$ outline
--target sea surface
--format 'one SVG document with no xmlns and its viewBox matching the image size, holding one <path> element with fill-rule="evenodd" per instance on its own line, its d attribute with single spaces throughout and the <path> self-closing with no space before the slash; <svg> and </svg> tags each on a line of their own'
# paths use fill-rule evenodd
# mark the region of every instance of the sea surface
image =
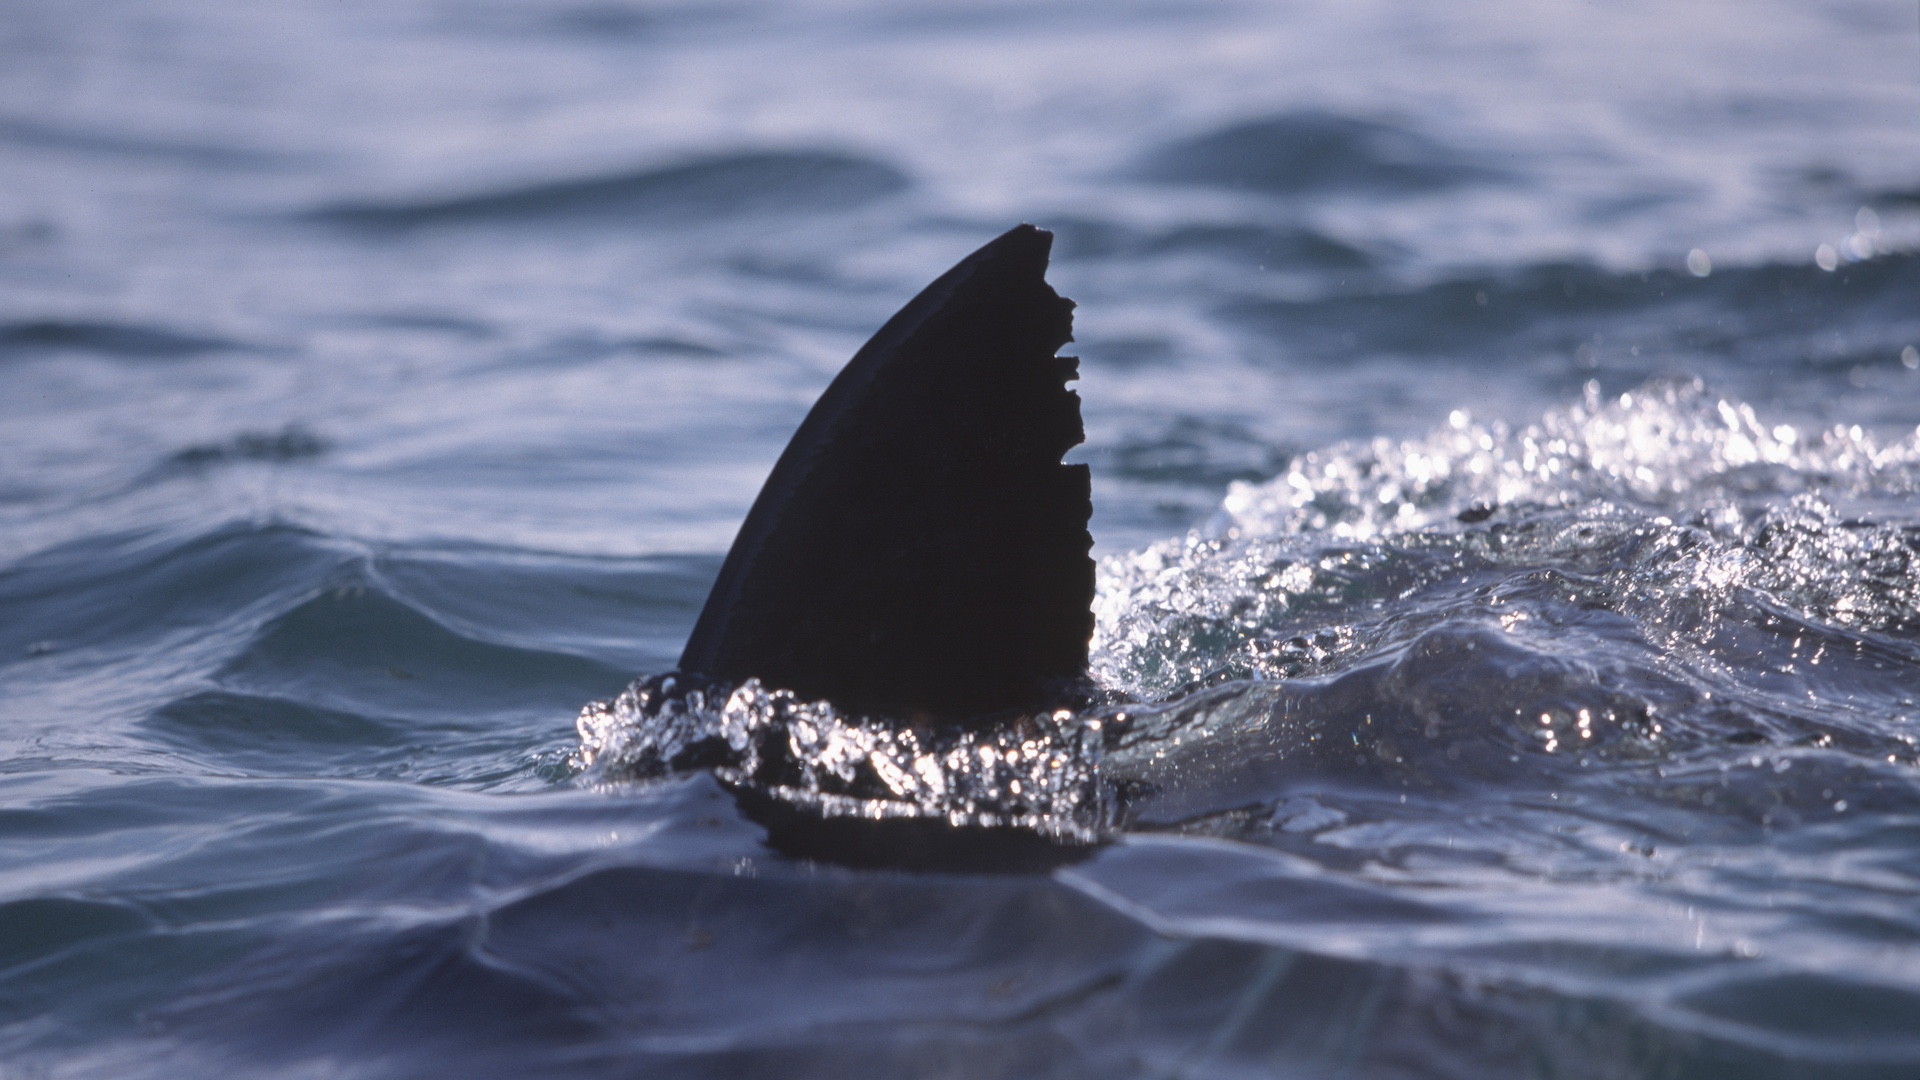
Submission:
<svg viewBox="0 0 1920 1080">
<path fill-rule="evenodd" d="M 9 0 L 0 16 L 0 1079 L 106 1077 L 1899 1078 L 1920 1076 L 1920 26 L 1911 3 L 1820 0 L 1414 3 L 633 0 Z M 1100 576 L 1093 673 L 1111 697 L 1049 737 L 1083 801 L 1055 816 L 987 802 L 967 808 L 1094 841 L 1076 862 L 1018 873 L 871 870 L 780 855 L 712 773 L 621 769 L 645 718 L 613 701 L 634 678 L 671 670 L 737 524 L 815 394 L 887 315 L 970 250 L 1022 220 L 1054 230 L 1053 285 L 1074 299 Z"/>
</svg>

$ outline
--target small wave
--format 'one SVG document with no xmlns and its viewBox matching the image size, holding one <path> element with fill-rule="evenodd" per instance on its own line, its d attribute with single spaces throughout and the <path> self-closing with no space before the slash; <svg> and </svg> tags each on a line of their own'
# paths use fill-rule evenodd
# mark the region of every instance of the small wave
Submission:
<svg viewBox="0 0 1920 1080">
<path fill-rule="evenodd" d="M 408 201 L 344 203 L 318 211 L 313 218 L 342 225 L 397 229 L 439 224 L 478 223 L 566 217 L 625 217 L 654 220 L 667 216 L 719 217 L 758 212 L 814 212 L 853 207 L 906 189 L 911 180 L 897 168 L 877 160 L 824 151 L 751 151 L 706 157 L 662 167 L 602 176 L 553 181 L 478 193 Z"/>
<path fill-rule="evenodd" d="M 0 663 L 31 679 L 73 662 L 108 663 L 114 671 L 94 691 L 152 698 L 157 679 L 160 698 L 128 715 L 138 743 L 198 769 L 261 775 L 403 776 L 422 783 L 492 784 L 538 780 L 559 767 L 568 716 L 582 700 L 618 691 L 634 651 L 596 648 L 617 617 L 634 618 L 660 574 L 622 564 L 606 567 L 504 552 L 435 559 L 407 550 L 373 553 L 363 544 L 277 523 L 238 522 L 185 536 L 147 533 L 98 537 L 45 550 L 0 568 Z M 547 637 L 529 626 L 544 620 L 573 629 Z M 687 572 L 673 564 L 665 574 L 669 592 Z M 618 588 L 609 598 L 589 594 L 591 586 Z M 167 666 L 152 668 L 156 647 Z M 685 606 L 671 594 L 657 603 Z"/>
<path fill-rule="evenodd" d="M 1463 151 L 1443 145 L 1418 132 L 1395 123 L 1350 117 L 1317 110 L 1305 110 L 1237 123 L 1212 132 L 1170 143 L 1147 153 L 1133 165 L 1133 175 L 1149 181 L 1217 187 L 1278 195 L 1296 195 L 1327 192 L 1418 193 L 1496 179 L 1503 174 Z"/>
<path fill-rule="evenodd" d="M 1102 562 L 1092 663 L 1103 683 L 1162 704 L 1131 707 L 1129 734 L 1106 757 L 1107 779 L 1147 785 L 1127 815 L 1167 821 L 1277 800 L 1297 784 L 1353 784 L 1415 791 L 1463 784 L 1630 784 L 1635 797 L 1771 825 L 1822 820 L 1868 801 L 1903 808 L 1920 798 L 1911 672 L 1920 666 L 1920 528 L 1904 507 L 1920 483 L 1920 435 L 1885 447 L 1856 427 L 1807 432 L 1761 422 L 1750 407 L 1714 397 L 1696 382 L 1658 382 L 1605 402 L 1592 397 L 1523 428 L 1477 424 L 1463 413 L 1427 439 L 1344 444 L 1302 455 L 1270 483 L 1235 483 L 1215 521 L 1190 536 Z M 1707 786 L 1681 781 L 1689 760 L 1706 770 Z"/>
<path fill-rule="evenodd" d="M 256 168 L 281 163 L 281 155 L 252 149 L 186 141 L 168 141 L 141 136 L 85 130 L 17 117 L 0 117 L 0 141 L 22 145 L 117 156 L 178 161 L 190 164 L 230 168 Z"/>
<path fill-rule="evenodd" d="M 275 756 L 275 744 L 295 744 L 299 746 L 382 747 L 404 743 L 406 735 L 394 732 L 369 717 L 320 709 L 264 697 L 217 691 L 200 691 L 174 701 L 157 710 L 149 725 L 164 727 L 198 746 L 221 744 L 243 753 Z"/>
<path fill-rule="evenodd" d="M 652 42 L 674 33 L 723 25 L 747 13 L 728 2 L 681 3 L 676 0 L 562 0 L 558 3 L 537 5 L 481 4 L 460 6 L 437 14 L 461 34 L 499 35 L 521 41 L 533 35 L 550 35 L 586 44 L 617 48 L 640 42 Z"/>
<path fill-rule="evenodd" d="M 43 319 L 0 323 L 0 355 L 10 352 L 73 350 L 123 356 L 176 357 L 240 348 L 237 343 L 223 339 L 190 334 L 158 327 L 100 321 Z"/>
<path fill-rule="evenodd" d="M 1279 472 L 1292 458 L 1293 452 L 1268 442 L 1238 423 L 1196 416 L 1177 416 L 1157 431 L 1128 433 L 1111 446 L 1096 446 L 1088 455 L 1097 470 L 1105 475 L 1143 482 L 1186 486 L 1216 492 L 1231 482 L 1265 480 Z"/>
<path fill-rule="evenodd" d="M 1530 565 L 1601 577 L 1593 603 L 1633 611 L 1636 595 L 1726 597 L 1741 589 L 1761 589 L 1804 617 L 1850 626 L 1901 629 L 1920 619 L 1920 589 L 1912 583 L 1913 535 L 1900 521 L 1871 525 L 1839 516 L 1823 498 L 1896 497 L 1920 487 L 1920 435 L 1885 448 L 1856 427 L 1811 432 L 1762 423 L 1750 407 L 1712 397 L 1698 382 L 1657 382 L 1605 402 L 1593 397 L 1522 428 L 1477 423 L 1460 411 L 1446 428 L 1418 441 L 1345 444 L 1295 457 L 1285 474 L 1262 484 L 1234 483 L 1216 519 L 1202 532 L 1103 562 L 1095 645 L 1096 670 L 1134 692 L 1156 694 L 1220 672 L 1297 674 L 1333 655 L 1363 652 L 1365 634 L 1338 629 L 1347 618 L 1379 621 L 1360 600 L 1384 602 L 1445 582 Z"/>
<path fill-rule="evenodd" d="M 1783 973 L 1767 976 L 1718 979 L 1679 998 L 1680 1007 L 1754 1035 L 1765 1035 L 1786 1043 L 1809 1059 L 1855 1059 L 1909 1062 L 1920 1057 L 1920 1031 L 1913 1022 L 1920 1016 L 1920 994 L 1908 988 L 1874 983 L 1837 972 L 1829 974 Z"/>
<path fill-rule="evenodd" d="M 1920 433 L 1885 446 L 1856 425 L 1810 430 L 1765 422 L 1751 406 L 1713 395 L 1699 379 L 1658 379 L 1615 397 L 1601 398 L 1594 388 L 1579 403 L 1550 411 L 1535 423 L 1515 428 L 1502 421 L 1478 422 L 1465 410 L 1456 410 L 1445 427 L 1419 440 L 1350 442 L 1300 456 L 1287 474 L 1261 486 L 1237 485 L 1229 491 L 1214 529 L 1239 537 L 1324 533 L 1340 540 L 1402 535 L 1462 518 L 1486 520 L 1485 508 L 1505 506 L 1606 510 L 1617 503 L 1734 526 L 1775 508 L 1775 500 L 1819 490 L 1833 496 L 1901 495 L 1920 486 Z"/>
<path fill-rule="evenodd" d="M 0 661 L 66 651 L 77 647 L 142 648 L 182 626 L 209 627 L 203 636 L 218 640 L 229 631 L 235 612 L 247 613 L 276 595 L 308 590 L 344 557 L 334 542 L 319 534 L 284 524 L 232 523 L 186 537 L 148 532 L 96 536 L 41 551 L 0 569 L 0 603 L 8 617 L 0 622 Z"/>
<path fill-rule="evenodd" d="M 1725 355 L 1766 362 L 1848 364 L 1859 350 L 1870 348 L 1891 365 L 1917 326 L 1911 300 L 1920 293 L 1920 254 L 1893 253 L 1825 272 L 1812 263 L 1716 268 L 1705 279 L 1672 268 L 1622 274 L 1577 264 L 1540 264 L 1496 276 L 1465 276 L 1408 289 L 1371 289 L 1310 298 L 1252 299 L 1229 303 L 1226 314 L 1269 335 L 1291 354 L 1323 358 L 1367 353 L 1462 356 L 1484 361 L 1488 351 L 1592 353 L 1597 336 L 1626 345 Z M 1855 343 L 1845 357 L 1818 359 L 1830 346 L 1814 347 L 1814 334 L 1846 329 Z M 1886 337 L 1858 341 L 1862 329 Z"/>
<path fill-rule="evenodd" d="M 1152 943 L 1149 931 L 1044 875 L 884 875 L 840 875 L 781 864 L 743 838 L 704 859 L 659 866 L 675 837 L 722 833 L 718 821 L 649 830 L 641 862 L 621 840 L 652 823 L 629 800 L 599 800 L 626 813 L 572 807 L 567 824 L 597 826 L 598 852 L 561 861 L 544 851 L 507 855 L 469 831 L 451 836 L 418 825 L 434 813 L 388 811 L 374 835 L 382 879 L 357 893 L 358 904 L 276 927 L 273 943 L 155 1003 L 153 1025 L 209 1046 L 222 1075 L 283 1075 L 324 1068 L 382 1077 L 469 1074 L 483 1076 L 919 1076 L 933 1060 L 959 1076 L 1121 1075 L 1077 1069 L 1076 1043 L 1051 1033 L 1059 1018 L 1156 1011 L 1153 1001 L 1112 1003 L 1130 959 Z M 928 940 L 941 943 L 938 962 L 901 965 L 905 952 Z M 709 798 L 697 813 L 728 815 Z M 421 852 L 444 853 L 438 863 L 420 863 Z"/>
<path fill-rule="evenodd" d="M 722 3 L 676 5 L 653 2 L 639 4 L 589 1 L 538 14 L 539 27 L 566 36 L 599 42 L 654 39 L 677 30 L 709 25 L 745 14 L 741 10 Z"/>
<path fill-rule="evenodd" d="M 1200 954 L 1184 960 L 1208 976 L 1175 985 L 1218 985 L 1221 970 L 1237 974 L 1206 1016 L 1240 1007 L 1259 1036 L 1220 1041 L 1208 1064 L 1256 1075 L 1270 1067 L 1279 1038 L 1290 1063 L 1327 1064 L 1310 1075 L 1639 1076 L 1654 1062 L 1675 1075 L 1896 1077 L 1911 1071 L 1920 1047 L 1913 1035 L 1914 992 L 1901 982 L 1801 960 L 1823 972 L 1781 972 L 1795 934 L 1740 903 L 1699 902 L 1711 923 L 1687 922 L 1687 936 L 1667 931 L 1660 914 L 1675 903 L 1672 883 L 1642 896 L 1613 882 L 1568 875 L 1557 880 L 1550 904 L 1558 916 L 1583 920 L 1577 932 L 1544 932 L 1530 912 L 1548 899 L 1501 875 L 1426 878 L 1413 866 L 1370 860 L 1366 873 L 1338 873 L 1311 859 L 1235 845 L 1152 839 L 1122 845 L 1098 861 L 1064 871 L 1059 878 Z M 1783 960 L 1758 960 L 1755 942 L 1717 929 L 1724 922 L 1771 943 L 1777 931 Z M 1886 925 L 1885 940 L 1905 940 L 1907 927 Z M 1442 858 L 1429 850 L 1414 865 Z"/>
<path fill-rule="evenodd" d="M 21 898 L 0 902 L 0 972 L 41 960 L 83 944 L 147 931 L 152 927 L 151 919 L 128 904 L 84 898 L 51 896 Z"/>
<path fill-rule="evenodd" d="M 233 776 L 293 776 L 297 778 L 394 778 L 417 784 L 483 784 L 524 771 L 529 754 L 519 743 L 493 747 L 462 724 L 367 709 L 337 709 L 262 692 L 231 690 L 195 690 L 157 707 L 137 725 L 143 738 L 193 771 Z M 458 759 L 477 748 L 483 761 Z"/>
<path fill-rule="evenodd" d="M 355 575 L 332 585 L 267 622 L 244 649 L 224 664 L 214 678 L 223 688 L 290 698 L 331 709 L 371 715 L 400 715 L 439 720 L 523 712 L 538 716 L 558 703 L 579 700 L 622 680 L 606 666 L 571 655 L 497 644 L 459 633 L 383 590 L 377 582 Z"/>
<path fill-rule="evenodd" d="M 325 452 L 328 443 L 298 423 L 288 425 L 277 431 L 244 431 L 222 442 L 190 446 L 175 453 L 168 459 L 168 463 L 175 466 L 198 467 L 236 461 L 287 462 L 313 458 Z"/>
<path fill-rule="evenodd" d="M 1290 268 L 1311 271 L 1357 271 L 1371 268 L 1376 261 L 1372 254 L 1312 227 L 1263 225 L 1245 222 L 1226 224 L 1189 224 L 1158 230 L 1140 229 L 1109 221 L 1064 215 L 1047 219 L 1049 229 L 1055 232 L 1055 257 L 1065 259 L 1110 259 L 1189 255 L 1211 256 L 1272 269 Z"/>
<path fill-rule="evenodd" d="M 349 326 L 364 326 L 404 331 L 443 334 L 461 338 L 480 339 L 496 336 L 499 332 L 499 327 L 482 320 L 428 312 L 402 312 L 371 313 L 341 320 Z"/>
</svg>

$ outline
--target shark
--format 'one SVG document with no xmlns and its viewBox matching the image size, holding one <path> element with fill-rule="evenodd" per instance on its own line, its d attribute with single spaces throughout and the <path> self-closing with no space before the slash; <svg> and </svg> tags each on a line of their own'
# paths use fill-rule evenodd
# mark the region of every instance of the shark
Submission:
<svg viewBox="0 0 1920 1080">
<path fill-rule="evenodd" d="M 679 660 L 681 673 L 732 683 L 751 678 L 858 713 L 976 727 L 1084 697 L 1095 582 L 1088 524 L 1092 507 L 1088 466 L 1062 463 L 1063 454 L 1084 440 L 1075 358 L 1055 355 L 1072 337 L 1072 304 L 1045 281 L 1053 235 L 1026 223 L 995 238 L 936 279 L 883 325 L 827 386 L 782 453 L 743 522 Z"/>
<path fill-rule="evenodd" d="M 989 241 L 932 282 L 882 325 L 827 386 L 786 446 L 745 517 L 673 672 L 640 680 L 616 701 L 588 706 L 581 718 L 584 744 L 621 743 L 632 774 L 659 775 L 709 769 L 783 854 L 850 865 L 919 869 L 1015 872 L 1047 868 L 1082 857 L 1096 845 L 1105 798 L 1096 771 L 1103 731 L 1082 712 L 1102 695 L 1087 673 L 1095 591 L 1089 468 L 1062 458 L 1084 439 L 1075 357 L 1057 355 L 1072 338 L 1074 304 L 1046 283 L 1052 234 L 1024 223 Z"/>
</svg>

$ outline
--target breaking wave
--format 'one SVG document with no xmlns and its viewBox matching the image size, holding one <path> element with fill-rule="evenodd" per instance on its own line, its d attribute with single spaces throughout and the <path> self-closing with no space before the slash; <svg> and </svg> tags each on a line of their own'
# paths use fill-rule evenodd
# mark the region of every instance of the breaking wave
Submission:
<svg viewBox="0 0 1920 1080">
<path fill-rule="evenodd" d="M 1669 770 L 1742 765 L 1755 777 L 1744 789 L 1719 776 L 1720 811 L 1780 824 L 1834 813 L 1836 774 L 1899 768 L 1887 798 L 1916 800 L 1913 665 L 1920 660 L 1920 525 L 1902 503 L 1920 479 L 1920 437 L 1883 441 L 1855 426 L 1803 432 L 1712 394 L 1698 381 L 1657 381 L 1612 399 L 1588 395 L 1521 428 L 1460 413 L 1423 439 L 1342 444 L 1300 456 L 1270 482 L 1233 484 L 1215 519 L 1188 535 L 1103 561 L 1091 660 L 1102 703 L 976 734 L 896 727 L 760 685 L 683 687 L 659 676 L 581 714 L 579 764 L 595 782 L 622 782 L 707 767 L 727 782 L 830 817 L 943 819 L 957 826 L 1008 826 L 1077 842 L 1138 828 L 1274 829 L 1301 817 L 1290 801 L 1303 783 L 1401 791 L 1572 783 L 1605 765 L 1611 795 L 1699 802 L 1704 791 L 1666 780 Z M 1792 785 L 1778 775 L 1804 761 Z"/>
<path fill-rule="evenodd" d="M 1747 592 L 1835 626 L 1899 629 L 1913 624 L 1920 600 L 1910 569 L 1920 534 L 1912 522 L 1869 519 L 1870 508 L 1897 515 L 1920 478 L 1920 434 L 1884 445 L 1856 425 L 1809 432 L 1763 422 L 1750 407 L 1712 396 L 1699 381 L 1657 381 L 1605 402 L 1591 386 L 1585 399 L 1519 429 L 1455 411 L 1446 427 L 1420 440 L 1356 442 L 1302 455 L 1272 482 L 1233 484 L 1213 522 L 1189 535 L 1103 562 L 1094 648 L 1096 674 L 1131 692 L 1154 695 L 1225 670 L 1278 678 L 1360 647 L 1421 587 L 1498 567 L 1551 566 L 1592 578 L 1610 605 L 1636 605 L 1649 620 L 1695 602 L 1721 607 Z M 1275 641 L 1273 631 L 1356 610 L 1363 618 Z"/>
</svg>

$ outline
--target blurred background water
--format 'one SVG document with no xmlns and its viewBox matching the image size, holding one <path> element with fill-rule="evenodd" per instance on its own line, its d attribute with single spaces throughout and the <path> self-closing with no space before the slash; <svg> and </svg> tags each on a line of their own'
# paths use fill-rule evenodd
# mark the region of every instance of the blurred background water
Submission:
<svg viewBox="0 0 1920 1080">
<path fill-rule="evenodd" d="M 1911 5 L 1877 2 L 1627 4 L 718 2 L 11 2 L 0 23 L 0 1075 L 1912 1077 L 1920 1067 L 1920 567 L 1920 24 Z M 707 776 L 623 786 L 579 774 L 575 713 L 675 659 L 736 525 L 812 397 L 886 315 L 973 247 L 1022 219 L 1056 231 L 1054 285 L 1075 300 L 1102 582 L 1096 675 L 1151 702 L 1106 765 L 1129 786 L 1122 841 L 1052 876 L 867 873 L 780 859 Z"/>
</svg>

